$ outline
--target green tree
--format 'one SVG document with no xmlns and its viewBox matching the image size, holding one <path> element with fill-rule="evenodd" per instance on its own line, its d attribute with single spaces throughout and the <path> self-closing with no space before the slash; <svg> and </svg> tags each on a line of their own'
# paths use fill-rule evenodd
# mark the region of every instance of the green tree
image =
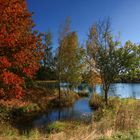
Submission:
<svg viewBox="0 0 140 140">
<path fill-rule="evenodd" d="M 80 51 L 78 47 L 78 38 L 76 32 L 72 32 L 70 33 L 65 37 L 64 38 L 61 43 L 60 48 L 61 46 L 61 52 L 59 52 L 59 55 L 62 57 L 60 58 L 61 64 L 61 81 L 63 82 L 72 83 L 70 84 L 75 83 L 79 83 L 81 80 L 81 76 L 80 72 L 81 68 L 80 55 Z"/>
<path fill-rule="evenodd" d="M 69 18 L 67 18 L 63 28 L 62 27 L 62 31 L 60 33 L 59 42 L 59 46 L 57 52 L 57 66 L 59 81 L 61 82 L 65 82 L 71 84 L 71 86 L 75 86 L 73 85 L 80 83 L 82 79 L 81 73 L 82 63 L 81 59 L 82 57 L 83 51 L 82 47 L 79 47 L 77 33 L 75 32 L 71 32 L 70 29 L 70 22 Z"/>
<path fill-rule="evenodd" d="M 50 32 L 43 34 L 42 40 L 44 48 L 43 51 L 43 59 L 41 61 L 41 66 L 38 72 L 37 71 L 36 79 L 39 80 L 55 80 L 56 78 L 56 73 L 54 65 L 54 58 L 52 50 L 52 36 L 51 32 Z"/>
<path fill-rule="evenodd" d="M 137 82 L 139 80 L 140 74 L 140 45 L 138 45 L 134 43 L 130 42 L 132 41 L 127 41 L 124 46 L 124 53 L 125 59 L 129 60 L 129 62 L 122 62 L 124 66 L 125 64 L 125 70 L 120 73 L 120 76 L 123 82 Z"/>
<path fill-rule="evenodd" d="M 132 51 L 130 54 L 130 52 L 131 50 L 125 48 L 127 47 L 122 47 L 120 46 L 120 42 L 116 39 L 113 36 L 111 32 L 110 20 L 108 19 L 101 22 L 95 23 L 90 29 L 87 42 L 87 48 L 89 55 L 89 57 L 93 60 L 92 67 L 100 74 L 101 80 L 102 82 L 106 105 L 108 104 L 108 93 L 111 83 L 115 82 L 116 79 L 120 73 L 124 72 L 128 67 L 129 69 L 131 68 L 133 59 L 135 56 Z"/>
</svg>

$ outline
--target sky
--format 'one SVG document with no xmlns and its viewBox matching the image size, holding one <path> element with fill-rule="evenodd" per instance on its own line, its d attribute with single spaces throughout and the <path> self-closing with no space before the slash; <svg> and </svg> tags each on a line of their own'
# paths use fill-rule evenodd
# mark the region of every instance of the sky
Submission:
<svg viewBox="0 0 140 140">
<path fill-rule="evenodd" d="M 56 49 L 58 41 L 58 35 L 59 29 L 61 24 L 63 24 L 67 16 L 71 18 L 71 27 L 72 31 L 76 31 L 78 34 L 79 41 L 81 44 L 84 43 L 87 38 L 88 31 L 92 24 L 107 17 L 110 17 L 112 26 L 112 30 L 114 35 L 120 34 L 120 39 L 123 45 L 127 40 L 130 40 L 135 43 L 139 43 L 140 41 L 140 0 L 27 0 L 28 8 L 30 12 L 34 12 L 33 19 L 33 20 L 36 25 L 35 29 L 40 30 L 38 31 L 44 32 L 51 31 L 53 36 L 53 45 Z"/>
</svg>

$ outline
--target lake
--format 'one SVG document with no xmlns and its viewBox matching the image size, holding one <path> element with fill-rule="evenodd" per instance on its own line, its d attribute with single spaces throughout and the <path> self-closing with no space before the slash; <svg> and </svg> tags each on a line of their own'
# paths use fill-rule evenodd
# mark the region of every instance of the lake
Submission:
<svg viewBox="0 0 140 140">
<path fill-rule="evenodd" d="M 109 95 L 112 96 L 119 96 L 121 98 L 126 98 L 130 97 L 138 99 L 140 99 L 140 83 L 130 83 L 132 84 L 128 83 L 118 83 L 116 84 L 112 84 L 109 90 Z M 96 86 L 96 89 L 97 93 L 101 94 L 102 92 L 102 88 L 100 86 Z"/>
</svg>

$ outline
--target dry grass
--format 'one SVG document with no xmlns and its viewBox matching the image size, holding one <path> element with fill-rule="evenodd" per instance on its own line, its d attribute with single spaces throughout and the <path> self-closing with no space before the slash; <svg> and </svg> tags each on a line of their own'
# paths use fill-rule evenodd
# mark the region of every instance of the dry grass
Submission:
<svg viewBox="0 0 140 140">
<path fill-rule="evenodd" d="M 42 133 L 38 130 L 32 130 L 29 135 L 19 135 L 17 129 L 7 126 L 1 126 L 0 129 L 0 135 L 2 140 L 27 140 L 25 139 L 34 140 L 139 140 L 140 138 L 140 118 L 139 120 L 140 112 L 140 100 L 130 99 L 119 99 L 111 98 L 109 103 L 110 103 L 108 107 L 104 107 L 95 112 L 93 118 L 93 122 L 89 125 L 78 123 L 66 122 L 58 123 L 56 124 L 60 124 L 52 127 L 61 127 L 60 131 L 58 131 L 51 133 Z"/>
<path fill-rule="evenodd" d="M 103 98 L 98 94 L 97 93 L 93 93 L 89 101 L 89 105 L 95 109 L 98 109 L 103 107 L 104 105 Z"/>
<path fill-rule="evenodd" d="M 120 139 L 129 140 L 139 140 L 140 138 L 140 118 L 139 120 L 140 112 L 140 100 L 130 99 L 123 99 L 121 100 L 117 99 L 117 102 L 115 99 L 111 99 L 110 103 L 113 104 L 111 103 L 115 102 L 115 107 L 111 108 L 113 106 L 111 105 L 107 108 L 101 109 L 97 111 L 94 115 L 94 120 L 91 125 L 85 126 L 79 126 L 78 128 L 74 129 L 69 129 L 69 130 L 65 132 L 66 131 L 60 132 L 62 133 L 54 134 L 50 135 L 49 140 L 60 140 L 58 139 L 65 140 L 122 140 Z"/>
</svg>

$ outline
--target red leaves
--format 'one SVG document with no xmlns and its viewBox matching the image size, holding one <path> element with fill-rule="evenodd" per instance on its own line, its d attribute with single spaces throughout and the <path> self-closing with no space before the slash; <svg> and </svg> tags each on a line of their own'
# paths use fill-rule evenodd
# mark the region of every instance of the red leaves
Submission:
<svg viewBox="0 0 140 140">
<path fill-rule="evenodd" d="M 32 32 L 33 22 L 31 18 L 31 14 L 29 13 L 27 9 L 26 0 L 0 0 L 0 84 L 0 94 L 4 94 L 8 97 L 13 97 L 20 98 L 23 94 L 23 90 L 24 80 L 23 76 L 27 78 L 33 78 L 33 77 L 35 73 L 38 69 L 39 68 L 40 52 L 37 51 L 37 46 L 42 44 L 40 40 L 35 33 Z"/>
<path fill-rule="evenodd" d="M 4 89 L 2 88 L 0 88 L 0 97 L 4 95 Z"/>
<path fill-rule="evenodd" d="M 5 68 L 7 68 L 11 66 L 11 64 L 6 57 L 0 57 L 0 67 L 4 69 Z"/>
<path fill-rule="evenodd" d="M 23 85 L 24 81 L 23 78 L 22 78 L 15 74 L 11 72 L 8 72 L 4 71 L 1 78 L 4 84 L 9 85 Z"/>
<path fill-rule="evenodd" d="M 19 99 L 20 98 L 23 96 L 23 90 L 21 86 L 17 85 L 15 85 L 13 89 L 13 95 L 15 92 L 15 97 Z"/>
<path fill-rule="evenodd" d="M 23 70 L 23 71 L 29 78 L 33 78 L 34 75 L 39 68 L 39 65 L 33 64 L 31 65 L 30 66 L 26 68 L 26 66 Z"/>
<path fill-rule="evenodd" d="M 0 78 L 3 83 L 4 86 L 9 87 L 8 90 L 9 92 L 7 93 L 9 98 L 13 97 L 20 98 L 22 97 L 23 93 L 22 86 L 24 83 L 24 79 L 20 77 L 15 74 L 14 74 L 11 72 L 4 71 Z M 3 93 L 4 95 L 4 91 L 2 88 L 0 91 L 0 97 Z"/>
</svg>

